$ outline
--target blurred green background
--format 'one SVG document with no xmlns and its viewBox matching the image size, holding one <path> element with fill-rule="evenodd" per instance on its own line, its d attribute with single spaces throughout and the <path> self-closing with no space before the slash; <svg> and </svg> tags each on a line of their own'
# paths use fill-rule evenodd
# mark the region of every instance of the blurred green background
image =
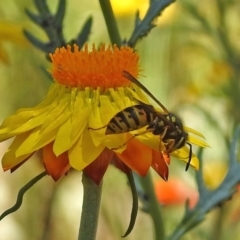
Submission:
<svg viewBox="0 0 240 240">
<path fill-rule="evenodd" d="M 186 126 L 191 127 L 204 134 L 211 148 L 204 151 L 204 164 L 206 184 L 213 189 L 220 183 L 227 169 L 228 145 L 233 128 L 239 121 L 239 104 L 240 40 L 240 2 L 233 0 L 191 1 L 181 0 L 170 6 L 156 22 L 157 25 L 148 36 L 140 41 L 136 48 L 139 53 L 142 71 L 139 78 L 167 108 L 181 116 Z M 33 106 L 40 102 L 47 92 L 52 80 L 45 70 L 49 68 L 49 63 L 43 53 L 28 42 L 22 34 L 22 28 L 26 29 L 44 41 L 48 41 L 42 30 L 32 23 L 24 12 L 25 8 L 35 12 L 35 7 L 32 0 L 1 0 L 0 6 L 0 121 L 18 109 Z M 82 200 L 81 172 L 72 171 L 57 183 L 48 177 L 42 180 L 27 193 L 21 209 L 0 221 L 0 240 L 64 240 L 77 238 Z M 110 166 L 104 178 L 104 185 L 97 240 L 121 239 L 128 225 L 132 203 L 131 194 L 125 176 L 117 170 Z M 239 192 L 232 199 L 210 213 L 201 225 L 187 234 L 183 239 L 219 239 L 240 239 L 239 223 L 240 215 Z M 89 42 L 98 44 L 103 42 L 110 43 L 105 24 L 98 1 L 90 0 L 86 1 L 68 0 L 64 26 L 64 34 L 67 40 L 74 38 L 90 15 L 94 18 Z M 0 213 L 14 204 L 18 190 L 27 182 L 43 170 L 38 160 L 42 156 L 36 155 L 13 174 L 0 172 Z M 134 26 L 134 14 L 139 8 L 142 17 L 148 5 L 148 0 L 135 1 L 131 0 L 114 0 L 113 6 L 122 39 L 129 38 Z M 185 163 L 173 160 L 170 167 L 170 178 L 183 183 L 190 194 L 197 194 L 194 177 L 194 170 L 185 171 Z M 133 232 L 125 239 L 130 240 L 146 240 L 153 239 L 153 231 L 150 217 L 140 209 Z M 164 220 L 169 234 L 173 231 L 174 227 L 181 219 L 184 209 L 183 202 L 177 204 L 166 201 L 163 208 Z M 180 187 L 176 186 L 164 193 L 170 198 L 178 198 L 173 192 Z M 47 1 L 52 11 L 56 10 L 57 0 Z M 5 142 L 0 145 L 0 155 L 4 153 L 9 143 Z M 159 177 L 154 175 L 156 182 L 162 181 Z"/>
</svg>

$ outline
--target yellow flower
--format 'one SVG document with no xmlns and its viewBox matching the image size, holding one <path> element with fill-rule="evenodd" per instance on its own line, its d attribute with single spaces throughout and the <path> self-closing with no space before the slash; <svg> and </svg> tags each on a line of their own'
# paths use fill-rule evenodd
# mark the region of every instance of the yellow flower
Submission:
<svg viewBox="0 0 240 240">
<path fill-rule="evenodd" d="M 148 6 L 148 1 L 144 0 L 121 0 L 123 1 L 116 0 L 112 0 L 111 2 L 113 9 L 117 16 L 118 15 L 125 15 L 135 13 L 137 9 L 138 10 L 141 12 L 146 12 L 146 10 Z"/>
<path fill-rule="evenodd" d="M 207 188 L 211 190 L 213 190 L 217 188 L 222 182 L 226 176 L 228 169 L 227 164 L 222 162 L 215 162 L 217 161 L 209 163 L 203 165 L 203 178 Z"/>
<path fill-rule="evenodd" d="M 111 0 L 112 7 L 114 12 L 117 16 L 124 17 L 122 16 L 132 15 L 137 11 L 139 11 L 140 18 L 142 19 L 144 18 L 149 7 L 149 1 L 145 0 L 120 0 L 122 1 L 116 0 Z M 175 4 L 172 4 L 165 9 L 164 10 L 161 14 L 161 18 L 156 18 L 154 22 L 157 25 L 165 25 L 170 23 L 178 13 L 177 10 L 179 7 L 176 2 Z"/>
<path fill-rule="evenodd" d="M 34 108 L 21 109 L 14 115 L 7 118 L 0 127 L 0 141 L 15 137 L 8 150 L 3 157 L 2 162 L 4 171 L 16 169 L 27 160 L 37 151 L 42 150 L 43 154 L 42 160 L 48 174 L 56 181 L 71 168 L 84 172 L 98 184 L 101 180 L 110 162 L 124 172 L 134 170 L 142 176 L 146 174 L 151 165 L 162 178 L 167 179 L 168 175 L 168 164 L 170 159 L 165 157 L 163 153 L 159 151 L 160 139 L 150 133 L 142 135 L 127 141 L 131 137 L 130 133 L 126 133 L 106 135 L 105 131 L 110 120 L 119 112 L 126 108 L 137 104 L 136 99 L 140 99 L 144 102 L 149 103 L 141 89 L 122 76 L 122 71 L 129 71 L 135 78 L 139 75 L 138 55 L 134 50 L 126 46 L 121 48 L 102 45 L 98 50 L 93 46 L 90 52 L 87 45 L 81 50 L 75 45 L 56 49 L 55 53 L 50 55 L 52 62 L 51 72 L 54 79 L 54 82 L 44 100 Z M 189 154 L 189 148 L 185 147 L 175 152 L 175 155 L 187 161 Z M 191 164 L 198 169 L 198 161 L 194 155 Z"/>
</svg>

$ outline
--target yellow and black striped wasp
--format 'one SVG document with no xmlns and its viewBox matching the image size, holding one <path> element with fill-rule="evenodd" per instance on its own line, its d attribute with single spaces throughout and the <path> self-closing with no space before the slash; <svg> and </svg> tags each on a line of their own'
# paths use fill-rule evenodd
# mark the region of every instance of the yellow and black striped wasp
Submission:
<svg viewBox="0 0 240 240">
<path fill-rule="evenodd" d="M 140 88 L 160 106 L 163 111 L 162 112 L 155 110 L 153 106 L 140 101 L 136 99 L 139 104 L 134 105 L 126 108 L 116 114 L 109 122 L 106 127 L 105 135 L 123 133 L 139 129 L 147 126 L 146 130 L 141 133 L 139 133 L 132 136 L 135 137 L 150 131 L 154 135 L 160 135 L 160 141 L 164 144 L 165 148 L 165 152 L 164 153 L 168 155 L 172 152 L 183 147 L 186 143 L 190 146 L 189 153 L 189 158 L 188 162 L 186 166 L 186 171 L 188 170 L 192 156 L 192 148 L 191 144 L 187 142 L 188 137 L 188 133 L 184 131 L 183 125 L 181 119 L 174 114 L 168 111 L 164 105 L 154 97 L 152 93 L 127 71 L 123 71 L 122 75 Z"/>
</svg>

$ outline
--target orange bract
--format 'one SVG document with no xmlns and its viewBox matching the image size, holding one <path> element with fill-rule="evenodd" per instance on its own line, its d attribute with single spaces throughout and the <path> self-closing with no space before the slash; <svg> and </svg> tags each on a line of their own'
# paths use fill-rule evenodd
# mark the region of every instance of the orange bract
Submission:
<svg viewBox="0 0 240 240">
<path fill-rule="evenodd" d="M 139 58 L 136 52 L 134 52 L 132 48 L 125 46 L 118 48 L 116 45 L 112 46 L 105 46 L 105 44 L 101 45 L 99 49 L 96 49 L 94 43 L 91 52 L 88 49 L 87 43 L 81 51 L 78 46 L 74 44 L 73 49 L 69 44 L 67 47 L 57 48 L 54 53 L 49 55 L 53 63 L 51 71 L 53 78 L 59 83 L 69 87 L 77 87 L 81 89 L 88 87 L 95 89 L 99 87 L 103 89 L 121 87 L 128 87 L 131 83 L 125 78 L 122 75 L 123 70 L 130 72 L 133 76 L 137 76 L 139 71 L 138 60 Z"/>
</svg>

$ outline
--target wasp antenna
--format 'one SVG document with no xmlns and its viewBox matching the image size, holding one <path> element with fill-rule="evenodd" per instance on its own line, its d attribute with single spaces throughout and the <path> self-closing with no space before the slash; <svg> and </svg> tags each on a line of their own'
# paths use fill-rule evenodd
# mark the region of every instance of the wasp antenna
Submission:
<svg viewBox="0 0 240 240">
<path fill-rule="evenodd" d="M 121 75 L 130 81 L 135 84 L 140 88 L 150 97 L 167 113 L 169 112 L 163 104 L 158 100 L 157 99 L 148 89 L 133 76 L 128 72 L 127 71 L 123 71 Z"/>
<path fill-rule="evenodd" d="M 185 171 L 188 171 L 189 166 L 190 166 L 192 155 L 192 145 L 189 143 L 185 143 L 189 145 L 189 157 L 188 162 L 186 166 Z"/>
</svg>

